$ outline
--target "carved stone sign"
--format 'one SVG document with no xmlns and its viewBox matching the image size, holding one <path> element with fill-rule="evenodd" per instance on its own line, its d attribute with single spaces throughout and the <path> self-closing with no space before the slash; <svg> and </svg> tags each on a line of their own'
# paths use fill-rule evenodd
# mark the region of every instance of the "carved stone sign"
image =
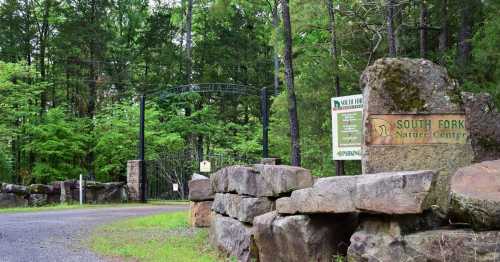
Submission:
<svg viewBox="0 0 500 262">
<path fill-rule="evenodd" d="M 369 133 L 370 137 L 366 139 L 367 144 L 376 145 L 400 145 L 423 144 L 465 144 L 469 135 L 465 127 L 465 115 L 459 114 L 433 114 L 429 115 L 393 114 L 387 115 L 371 115 L 368 117 L 369 123 L 368 128 L 370 129 Z"/>
</svg>

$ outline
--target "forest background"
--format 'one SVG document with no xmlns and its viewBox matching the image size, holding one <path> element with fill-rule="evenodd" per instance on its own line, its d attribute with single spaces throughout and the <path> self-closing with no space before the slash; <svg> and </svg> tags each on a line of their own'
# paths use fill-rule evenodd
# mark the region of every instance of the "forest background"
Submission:
<svg viewBox="0 0 500 262">
<path fill-rule="evenodd" d="M 290 134 L 286 76 L 283 64 L 287 44 L 292 44 L 296 100 L 300 126 L 301 164 L 318 176 L 332 176 L 335 172 L 335 162 L 331 160 L 331 129 L 330 98 L 336 95 L 337 79 L 341 95 L 359 94 L 359 74 L 376 59 L 389 56 L 427 58 L 446 67 L 460 83 L 463 90 L 490 93 L 499 104 L 500 97 L 500 1 L 494 0 L 176 0 L 0 0 L 0 181 L 23 183 L 44 182 L 75 178 L 81 173 L 91 174 L 101 181 L 124 181 L 126 171 L 126 161 L 137 157 L 137 141 L 139 126 L 139 93 L 153 94 L 146 107 L 146 159 L 156 159 L 166 152 L 174 152 L 189 148 L 202 148 L 204 153 L 215 152 L 258 157 L 261 153 L 261 132 L 259 101 L 258 97 L 212 94 L 188 94 L 166 99 L 154 91 L 191 83 L 231 83 L 268 88 L 272 94 L 270 137 L 270 155 L 281 157 L 286 164 L 290 162 Z M 284 4 L 289 5 L 291 20 L 291 43 L 285 42 L 287 25 L 281 15 Z M 360 173 L 359 161 L 351 161 L 346 164 L 345 174 Z"/>
</svg>

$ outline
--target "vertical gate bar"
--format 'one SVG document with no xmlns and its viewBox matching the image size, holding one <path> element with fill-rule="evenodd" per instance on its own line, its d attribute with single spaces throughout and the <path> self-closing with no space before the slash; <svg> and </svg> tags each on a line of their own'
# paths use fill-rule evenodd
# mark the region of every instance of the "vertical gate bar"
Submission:
<svg viewBox="0 0 500 262">
<path fill-rule="evenodd" d="M 268 100 L 267 89 L 267 88 L 265 87 L 261 89 L 261 101 L 262 123 L 262 150 L 263 158 L 268 158 L 269 156 L 268 132 L 269 124 Z"/>
<path fill-rule="evenodd" d="M 141 202 L 146 202 L 146 164 L 144 160 L 145 160 L 145 139 L 144 135 L 145 121 L 145 100 L 146 98 L 144 94 L 141 95 L 140 106 L 140 123 L 139 146 L 139 159 L 141 164 L 140 165 L 141 170 L 140 171 L 140 183 L 141 193 L 140 198 Z"/>
</svg>

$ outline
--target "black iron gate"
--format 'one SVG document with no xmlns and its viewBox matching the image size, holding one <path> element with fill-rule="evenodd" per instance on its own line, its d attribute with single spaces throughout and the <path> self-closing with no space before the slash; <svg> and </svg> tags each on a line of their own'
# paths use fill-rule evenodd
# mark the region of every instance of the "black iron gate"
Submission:
<svg viewBox="0 0 500 262">
<path fill-rule="evenodd" d="M 199 159 L 193 151 L 172 152 L 162 155 L 159 159 L 146 161 L 146 198 L 149 200 L 174 200 L 187 199 L 188 195 L 188 182 L 193 174 L 197 173 L 208 176 L 209 174 L 200 172 L 200 162 L 206 160 L 210 162 L 211 166 L 211 172 L 214 172 L 226 166 L 242 164 L 250 164 L 257 163 L 259 158 L 254 156 L 239 155 L 216 153 L 205 155 L 203 159 Z M 177 190 L 174 190 L 174 184 L 177 184 Z"/>
<path fill-rule="evenodd" d="M 212 163 L 212 172 L 216 171 L 222 167 L 229 165 L 240 164 L 256 163 L 257 158 L 253 157 L 217 154 L 210 154 L 199 160 L 192 152 L 186 151 L 171 153 L 164 155 L 157 160 L 151 161 L 145 161 L 145 141 L 144 137 L 145 123 L 145 111 L 146 93 L 142 93 L 140 101 L 140 122 L 138 159 L 143 163 L 140 168 L 141 178 L 141 188 L 145 188 L 144 192 L 141 196 L 141 201 L 156 199 L 186 199 L 188 195 L 187 181 L 189 180 L 193 173 L 199 173 L 199 162 L 206 159 Z M 252 96 L 259 96 L 262 116 L 262 157 L 267 158 L 269 153 L 268 142 L 269 110 L 269 97 L 267 92 L 267 88 L 257 89 L 251 86 L 245 85 L 222 83 L 204 83 L 202 84 L 192 84 L 174 87 L 164 90 L 154 90 L 147 94 L 163 98 L 174 96 L 184 93 L 219 93 Z M 174 185 L 178 187 L 174 191 Z"/>
</svg>

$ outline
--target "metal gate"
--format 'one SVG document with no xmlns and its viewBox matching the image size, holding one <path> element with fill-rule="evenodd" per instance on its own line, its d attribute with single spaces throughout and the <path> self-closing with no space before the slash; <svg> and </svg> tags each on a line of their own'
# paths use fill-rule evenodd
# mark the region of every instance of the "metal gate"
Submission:
<svg viewBox="0 0 500 262">
<path fill-rule="evenodd" d="M 215 172 L 220 169 L 227 166 L 249 164 L 257 163 L 259 158 L 255 156 L 243 156 L 219 153 L 212 153 L 204 156 L 203 159 L 199 159 L 192 151 L 186 150 L 178 152 L 172 152 L 162 155 L 159 159 L 146 161 L 146 198 L 149 200 L 179 200 L 188 198 L 188 182 L 193 174 L 200 172 L 199 166 L 201 161 L 208 160 L 211 164 L 211 172 Z M 177 190 L 174 192 L 174 184 L 177 184 Z M 209 174 L 200 173 L 202 174 L 208 176 Z"/>
</svg>

